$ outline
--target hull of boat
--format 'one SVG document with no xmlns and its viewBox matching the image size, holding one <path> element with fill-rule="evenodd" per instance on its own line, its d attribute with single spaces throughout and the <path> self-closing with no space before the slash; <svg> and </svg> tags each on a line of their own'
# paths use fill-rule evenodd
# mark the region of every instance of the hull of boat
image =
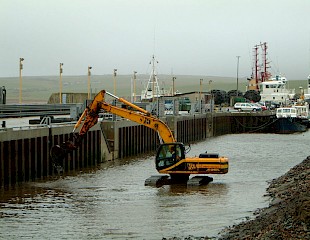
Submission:
<svg viewBox="0 0 310 240">
<path fill-rule="evenodd" d="M 297 121 L 293 118 L 277 118 L 269 128 L 271 132 L 276 133 L 283 134 L 287 134 L 299 132 L 304 132 L 307 130 L 307 126 L 304 125 Z"/>
</svg>

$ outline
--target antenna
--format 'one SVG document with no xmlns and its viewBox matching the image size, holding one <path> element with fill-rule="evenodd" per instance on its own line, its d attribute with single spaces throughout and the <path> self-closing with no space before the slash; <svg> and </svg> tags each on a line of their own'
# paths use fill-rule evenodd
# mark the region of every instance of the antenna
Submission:
<svg viewBox="0 0 310 240">
<path fill-rule="evenodd" d="M 309 71 L 310 69 L 310 31 L 309 34 L 309 57 L 308 55 L 309 61 Z M 310 74 L 309 77 L 307 78 L 310 78 Z"/>
<path fill-rule="evenodd" d="M 153 56 L 155 53 L 155 25 L 154 27 L 153 40 Z"/>
</svg>

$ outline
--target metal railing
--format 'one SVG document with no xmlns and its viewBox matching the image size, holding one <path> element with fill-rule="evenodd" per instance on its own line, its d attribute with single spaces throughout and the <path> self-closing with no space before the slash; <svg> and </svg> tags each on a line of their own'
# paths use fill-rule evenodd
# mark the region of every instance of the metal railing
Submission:
<svg viewBox="0 0 310 240">
<path fill-rule="evenodd" d="M 70 113 L 70 108 L 73 106 L 77 106 L 74 104 L 38 104 L 34 105 L 0 105 L 0 118 L 19 117 L 36 116 L 41 115 L 39 116 L 54 115 L 69 115 Z"/>
</svg>

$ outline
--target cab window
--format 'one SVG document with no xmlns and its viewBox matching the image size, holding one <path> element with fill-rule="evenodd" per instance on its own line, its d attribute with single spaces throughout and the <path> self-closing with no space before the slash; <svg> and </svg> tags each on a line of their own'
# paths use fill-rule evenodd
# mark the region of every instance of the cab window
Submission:
<svg viewBox="0 0 310 240">
<path fill-rule="evenodd" d="M 160 169 L 172 166 L 173 165 L 180 160 L 184 158 L 184 156 L 182 156 L 182 150 L 179 144 L 164 144 L 162 145 L 161 145 L 158 151 L 156 158 L 156 168 Z"/>
</svg>

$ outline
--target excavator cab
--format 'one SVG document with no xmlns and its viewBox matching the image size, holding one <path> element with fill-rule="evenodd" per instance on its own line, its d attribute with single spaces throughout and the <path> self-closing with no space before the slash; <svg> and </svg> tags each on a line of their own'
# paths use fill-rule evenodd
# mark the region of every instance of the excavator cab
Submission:
<svg viewBox="0 0 310 240">
<path fill-rule="evenodd" d="M 178 163 L 180 160 L 185 159 L 185 149 L 183 144 L 179 142 L 175 142 L 173 143 L 167 143 L 160 145 L 159 149 L 158 149 L 155 162 L 157 171 L 158 170 L 160 170 L 168 168 Z"/>
</svg>

